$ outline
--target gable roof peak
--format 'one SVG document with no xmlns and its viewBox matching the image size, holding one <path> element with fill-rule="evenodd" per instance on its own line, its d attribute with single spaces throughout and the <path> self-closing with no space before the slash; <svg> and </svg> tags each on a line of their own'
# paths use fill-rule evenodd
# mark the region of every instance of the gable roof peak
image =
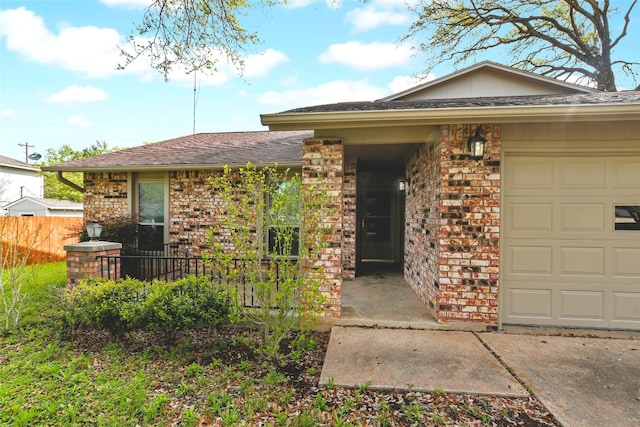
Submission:
<svg viewBox="0 0 640 427">
<path fill-rule="evenodd" d="M 508 66 L 487 60 L 483 61 L 433 80 L 428 81 L 378 100 L 381 101 L 391 101 L 424 98 L 458 98 L 475 97 L 472 95 L 458 94 L 453 93 L 446 96 L 442 95 L 443 88 L 454 88 L 456 83 L 465 80 L 469 82 L 483 74 L 487 75 L 491 74 L 499 75 L 501 79 L 509 78 L 512 82 L 511 87 L 499 85 L 499 89 L 503 91 L 512 90 L 520 90 L 515 95 L 524 95 L 555 94 L 559 93 L 568 94 L 592 93 L 598 90 L 584 86 L 548 77 L 528 71 Z M 487 91 L 487 79 L 477 85 Z M 507 93 L 500 93 L 486 96 L 507 96 Z"/>
</svg>

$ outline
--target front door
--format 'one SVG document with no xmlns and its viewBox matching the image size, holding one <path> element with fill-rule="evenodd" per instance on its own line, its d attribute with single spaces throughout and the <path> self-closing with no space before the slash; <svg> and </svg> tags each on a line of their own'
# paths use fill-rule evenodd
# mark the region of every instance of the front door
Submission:
<svg viewBox="0 0 640 427">
<path fill-rule="evenodd" d="M 396 258 L 395 249 L 396 245 L 397 231 L 395 225 L 396 207 L 394 201 L 394 188 L 364 188 L 362 192 L 361 205 L 360 233 L 361 253 L 360 262 L 379 262 L 396 263 Z"/>
</svg>

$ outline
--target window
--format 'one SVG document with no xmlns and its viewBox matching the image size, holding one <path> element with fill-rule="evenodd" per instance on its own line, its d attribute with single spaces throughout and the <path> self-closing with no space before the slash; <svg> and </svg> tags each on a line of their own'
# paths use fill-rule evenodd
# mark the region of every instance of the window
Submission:
<svg viewBox="0 0 640 427">
<path fill-rule="evenodd" d="M 300 185 L 299 180 L 294 180 L 277 183 L 273 183 L 269 189 L 267 212 L 267 233 L 266 237 L 268 254 L 275 256 L 299 256 L 299 240 L 301 216 L 300 211 L 301 204 Z"/>
<path fill-rule="evenodd" d="M 138 182 L 137 190 L 138 194 L 138 209 L 139 223 L 138 248 L 145 250 L 162 251 L 164 242 L 165 220 L 165 185 L 164 181 L 141 181 Z"/>
<path fill-rule="evenodd" d="M 614 230 L 633 230 L 640 231 L 640 206 L 615 206 L 615 215 Z"/>
</svg>

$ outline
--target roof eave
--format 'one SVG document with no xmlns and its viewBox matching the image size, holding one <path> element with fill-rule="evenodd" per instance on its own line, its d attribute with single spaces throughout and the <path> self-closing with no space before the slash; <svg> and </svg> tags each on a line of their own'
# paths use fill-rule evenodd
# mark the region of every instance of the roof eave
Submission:
<svg viewBox="0 0 640 427">
<path fill-rule="evenodd" d="M 599 120 L 612 121 L 640 120 L 640 104 L 577 104 L 569 105 L 474 107 L 359 111 L 261 114 L 261 122 L 271 130 L 322 129 L 365 127 L 379 127 L 403 125 L 425 125 L 482 123 L 513 123 L 587 121 Z"/>
<path fill-rule="evenodd" d="M 194 165 L 172 164 L 166 165 L 142 165 L 138 166 L 134 165 L 112 166 L 73 166 L 69 167 L 62 165 L 58 166 L 54 165 L 43 167 L 43 171 L 79 172 L 137 172 L 191 170 L 222 170 L 225 166 L 225 164 L 204 164 Z M 300 167 L 303 162 L 277 162 L 277 166 L 283 168 L 293 168 Z M 266 162 L 264 163 L 252 163 L 258 167 L 273 166 L 276 162 Z M 246 163 L 241 164 L 237 163 L 230 163 L 226 165 L 232 168 L 246 166 Z"/>
<path fill-rule="evenodd" d="M 5 168 L 16 169 L 38 173 L 42 170 L 41 169 L 37 167 L 33 167 L 16 165 L 1 163 L 0 168 Z"/>
</svg>

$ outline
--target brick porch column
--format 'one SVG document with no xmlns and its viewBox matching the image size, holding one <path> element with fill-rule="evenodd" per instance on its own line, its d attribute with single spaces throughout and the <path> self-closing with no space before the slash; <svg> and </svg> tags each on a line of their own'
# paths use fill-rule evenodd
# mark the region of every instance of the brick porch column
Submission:
<svg viewBox="0 0 640 427">
<path fill-rule="evenodd" d="M 337 213 L 333 216 L 325 219 L 325 223 L 330 227 L 331 231 L 324 237 L 328 245 L 316 254 L 314 259 L 308 261 L 314 265 L 322 267 L 325 277 L 325 283 L 321 286 L 320 292 L 327 298 L 322 311 L 325 317 L 340 317 L 341 307 L 341 291 L 343 271 L 342 258 L 343 191 L 343 144 L 341 139 L 313 139 L 303 140 L 302 179 L 302 186 L 314 185 L 327 191 L 332 199 L 332 204 Z"/>
<path fill-rule="evenodd" d="M 120 255 L 120 251 L 122 247 L 121 243 L 98 241 L 88 241 L 70 245 L 64 246 L 64 249 L 67 253 L 67 286 L 71 288 L 77 286 L 82 279 L 101 276 L 100 266 L 101 262 L 96 257 L 106 255 L 115 256 Z M 115 277 L 116 272 L 120 271 L 119 265 L 112 263 L 108 273 L 110 277 Z"/>
<path fill-rule="evenodd" d="M 471 321 L 483 323 L 490 330 L 498 327 L 498 304 L 500 201 L 501 126 L 497 124 L 481 124 L 487 143 L 485 147 L 485 158 L 478 161 L 469 159 L 465 144 L 477 125 L 443 125 L 440 132 L 441 154 L 440 164 L 441 178 L 439 207 L 440 217 L 440 226 L 437 233 L 439 254 L 439 276 L 438 321 Z"/>
</svg>

